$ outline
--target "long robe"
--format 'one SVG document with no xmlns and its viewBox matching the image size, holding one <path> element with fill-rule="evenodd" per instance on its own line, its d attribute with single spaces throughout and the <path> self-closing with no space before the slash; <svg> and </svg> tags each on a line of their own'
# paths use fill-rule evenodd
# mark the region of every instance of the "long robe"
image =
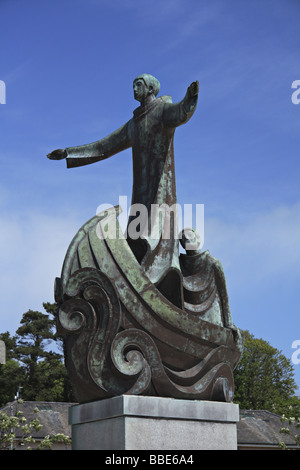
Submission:
<svg viewBox="0 0 300 470">
<path fill-rule="evenodd" d="M 197 96 L 191 97 L 187 93 L 183 100 L 178 103 L 173 104 L 170 96 L 164 96 L 157 98 L 144 107 L 140 106 L 133 112 L 133 118 L 117 130 L 105 138 L 89 144 L 67 148 L 67 167 L 71 168 L 96 162 L 112 156 L 132 146 L 133 166 L 133 185 L 131 207 L 137 204 L 142 204 L 147 210 L 147 223 L 152 232 L 144 233 L 144 227 L 139 227 L 142 236 L 137 239 L 130 236 L 130 229 L 126 237 L 133 252 L 151 281 L 175 304 L 182 307 L 182 298 L 181 275 L 179 260 L 178 237 L 176 224 L 177 220 L 176 214 L 172 220 L 172 212 L 166 213 L 160 223 L 158 215 L 153 225 L 153 205 L 160 206 L 164 204 L 174 209 L 177 203 L 175 179 L 174 152 L 173 142 L 175 129 L 189 120 L 195 111 L 197 103 Z M 128 228 L 138 216 L 133 214 L 129 217 Z M 164 239 L 166 233 L 170 235 Z"/>
</svg>

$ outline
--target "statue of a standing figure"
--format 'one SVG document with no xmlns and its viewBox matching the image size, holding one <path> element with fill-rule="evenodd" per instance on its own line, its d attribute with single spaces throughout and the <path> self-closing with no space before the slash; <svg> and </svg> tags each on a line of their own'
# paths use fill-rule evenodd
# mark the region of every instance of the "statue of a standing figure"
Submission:
<svg viewBox="0 0 300 470">
<path fill-rule="evenodd" d="M 66 361 L 79 401 L 103 398 L 124 393 L 143 394 L 190 398 L 231 400 L 233 389 L 232 371 L 241 355 L 241 343 L 239 331 L 232 323 L 223 271 L 219 263 L 206 252 L 202 255 L 197 249 L 179 257 L 176 208 L 176 194 L 173 141 L 175 129 L 189 120 L 195 112 L 199 90 L 198 80 L 190 85 L 182 101 L 173 104 L 170 96 L 157 97 L 160 87 L 159 81 L 150 74 L 141 74 L 133 82 L 134 97 L 141 103 L 129 121 L 107 137 L 92 143 L 53 151 L 47 157 L 53 160 L 66 159 L 68 169 L 100 161 L 132 146 L 133 166 L 133 186 L 131 207 L 144 207 L 147 216 L 142 218 L 135 213 L 129 215 L 126 237 L 117 238 L 108 234 L 100 238 L 98 231 L 118 223 L 116 210 L 99 214 L 85 224 L 73 239 L 65 258 L 61 276 L 56 283 L 56 299 L 60 306 L 58 325 L 66 335 L 67 348 Z M 157 207 L 171 207 L 173 212 L 167 211 L 162 216 Z"/>
<path fill-rule="evenodd" d="M 198 99 L 199 85 L 198 81 L 192 83 L 188 88 L 185 96 L 181 102 L 173 104 L 170 96 L 156 97 L 160 89 L 160 83 L 156 78 L 148 74 L 141 74 L 133 82 L 134 97 L 142 104 L 133 112 L 134 116 L 124 125 L 104 139 L 88 144 L 54 151 L 47 156 L 51 159 L 57 159 L 66 158 L 68 168 L 76 167 L 96 162 L 107 158 L 132 146 L 133 166 L 133 186 L 131 208 L 136 204 L 142 204 L 147 210 L 148 218 L 144 222 L 148 229 L 152 228 L 153 236 L 153 216 L 151 208 L 155 205 L 165 204 L 174 208 L 177 202 L 176 194 L 173 140 L 175 129 L 189 120 L 195 111 Z M 144 231 L 144 227 L 138 227 L 142 237 L 132 239 L 130 227 L 133 227 L 133 220 L 136 216 L 131 216 L 128 221 L 127 238 L 129 244 L 136 257 L 153 283 L 160 286 L 161 290 L 179 306 L 181 306 L 180 288 L 174 289 L 169 288 L 170 283 L 179 285 L 180 269 L 178 259 L 178 242 L 176 220 L 172 222 L 165 216 L 164 223 L 171 235 L 161 241 L 161 234 L 164 230 L 164 224 L 159 229 L 159 233 L 155 232 L 155 238 Z"/>
</svg>

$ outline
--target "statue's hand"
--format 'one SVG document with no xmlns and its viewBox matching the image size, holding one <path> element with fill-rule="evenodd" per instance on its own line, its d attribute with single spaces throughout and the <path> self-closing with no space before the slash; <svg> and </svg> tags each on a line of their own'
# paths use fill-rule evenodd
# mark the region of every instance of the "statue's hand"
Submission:
<svg viewBox="0 0 300 470">
<path fill-rule="evenodd" d="M 199 84 L 198 80 L 194 82 L 188 87 L 188 94 L 190 97 L 194 97 L 194 96 L 198 95 L 199 91 Z"/>
<path fill-rule="evenodd" d="M 62 149 L 58 149 L 51 152 L 52 153 L 47 154 L 47 157 L 52 160 L 59 160 L 63 159 L 67 157 L 67 153 L 66 150 Z"/>
</svg>

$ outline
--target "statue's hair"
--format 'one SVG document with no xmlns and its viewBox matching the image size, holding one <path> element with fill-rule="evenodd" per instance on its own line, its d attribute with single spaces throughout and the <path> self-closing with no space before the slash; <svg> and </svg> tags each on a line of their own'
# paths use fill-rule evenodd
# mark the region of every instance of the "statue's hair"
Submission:
<svg viewBox="0 0 300 470">
<path fill-rule="evenodd" d="M 149 74 L 141 74 L 135 78 L 135 80 L 142 79 L 145 83 L 148 86 L 146 87 L 152 86 L 153 90 L 153 93 L 156 97 L 159 92 L 160 88 L 160 82 L 153 76 Z"/>
</svg>

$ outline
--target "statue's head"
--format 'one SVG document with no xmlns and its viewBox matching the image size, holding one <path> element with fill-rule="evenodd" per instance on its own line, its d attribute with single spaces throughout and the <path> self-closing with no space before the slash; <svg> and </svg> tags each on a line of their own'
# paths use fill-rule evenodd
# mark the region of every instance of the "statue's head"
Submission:
<svg viewBox="0 0 300 470">
<path fill-rule="evenodd" d="M 135 78 L 133 83 L 134 95 L 135 99 L 141 102 L 145 100 L 148 96 L 152 95 L 156 97 L 160 89 L 160 82 L 153 76 L 149 74 L 141 74 Z"/>
<path fill-rule="evenodd" d="M 188 254 L 192 255 L 200 252 L 200 236 L 196 230 L 192 228 L 185 228 L 180 232 L 179 236 L 180 242 L 183 248 L 186 250 L 187 254 Z"/>
</svg>

